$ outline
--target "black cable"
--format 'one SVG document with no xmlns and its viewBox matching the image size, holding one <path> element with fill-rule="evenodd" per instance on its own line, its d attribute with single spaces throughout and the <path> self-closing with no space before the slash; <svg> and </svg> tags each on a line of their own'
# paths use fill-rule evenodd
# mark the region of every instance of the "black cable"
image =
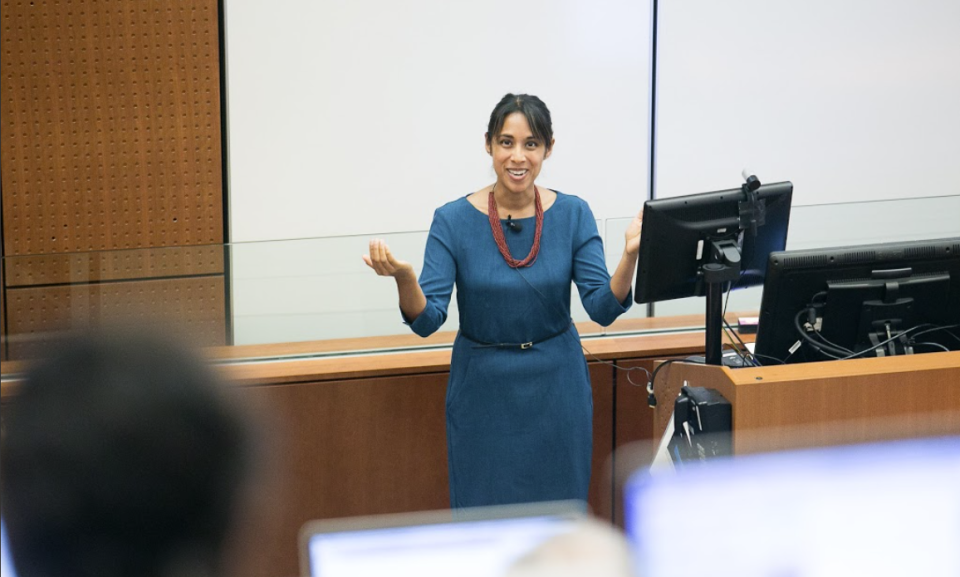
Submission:
<svg viewBox="0 0 960 577">
<path fill-rule="evenodd" d="M 723 306 L 721 319 L 722 323 L 726 328 L 724 332 L 733 348 L 743 363 L 752 366 L 758 366 L 757 362 L 751 358 L 751 353 L 744 342 L 739 337 L 726 319 L 726 314 L 728 307 L 729 301 L 733 288 L 738 284 L 740 279 L 738 279 L 736 284 L 732 281 L 728 282 L 728 286 Z M 743 349 L 738 349 L 734 342 L 735 338 Z"/>
<path fill-rule="evenodd" d="M 916 338 L 922 335 L 934 332 L 944 332 L 960 342 L 960 339 L 950 330 L 960 325 L 946 325 L 942 326 L 933 326 L 924 330 L 919 331 L 910 336 L 910 346 L 928 346 L 940 349 L 946 352 L 950 352 L 953 350 L 941 343 L 935 342 L 929 342 L 925 341 L 917 343 Z M 914 329 L 931 325 L 918 325 L 917 327 L 913 327 Z"/>
<path fill-rule="evenodd" d="M 816 303 L 817 297 L 826 297 L 827 293 L 822 291 L 813 295 L 807 309 L 800 312 L 806 312 L 807 314 L 814 313 L 814 319 L 812 322 L 808 321 L 811 327 L 811 331 L 815 337 L 821 341 L 820 344 L 835 354 L 846 355 L 853 354 L 853 351 L 826 338 L 820 330 L 815 326 L 817 309 L 824 306 L 826 303 Z M 810 332 L 805 333 L 809 336 Z M 820 352 L 824 352 L 822 349 Z"/>
<path fill-rule="evenodd" d="M 891 342 L 909 336 L 911 346 L 926 345 L 942 348 L 948 352 L 950 349 L 938 343 L 932 343 L 926 342 L 916 343 L 915 338 L 921 335 L 938 331 L 943 331 L 952 336 L 957 338 L 950 330 L 960 325 L 934 326 L 924 323 L 899 332 L 889 338 L 859 352 L 854 352 L 832 343 L 815 330 L 816 335 L 828 344 L 817 343 L 803 330 L 799 323 L 799 318 L 809 309 L 800 311 L 795 318 L 795 325 L 801 336 L 823 355 L 835 360 L 846 360 L 855 358 L 875 352 Z M 841 351 L 847 351 L 841 356 L 836 356 Z M 924 330 L 918 330 L 925 327 L 931 327 Z M 835 350 L 830 345 L 837 347 Z"/>
<path fill-rule="evenodd" d="M 932 342 L 915 342 L 911 345 L 915 347 L 920 346 L 929 346 L 941 349 L 946 352 L 950 352 L 950 349 L 943 345 L 938 343 Z"/>
<path fill-rule="evenodd" d="M 794 320 L 796 329 L 802 340 L 806 341 L 817 351 L 827 357 L 834 359 L 838 359 L 845 355 L 853 354 L 853 351 L 830 341 L 817 329 L 815 324 L 818 310 L 826 305 L 824 300 L 827 296 L 827 291 L 820 291 L 812 296 L 808 305 L 805 309 L 801 309 L 797 316 Z M 814 320 L 807 322 L 810 326 L 810 330 L 805 330 L 799 320 L 803 313 L 809 315 L 813 312 Z M 794 353 L 791 353 L 787 358 L 789 359 Z M 816 336 L 819 342 L 812 337 Z"/>
<path fill-rule="evenodd" d="M 816 301 L 818 297 L 824 298 L 828 295 L 827 291 L 821 291 L 816 293 L 811 297 L 811 301 L 810 306 L 815 307 L 818 305 L 822 306 L 826 304 L 825 302 L 817 303 Z"/>
<path fill-rule="evenodd" d="M 652 408 L 657 406 L 657 401 L 655 393 L 655 380 L 658 373 L 663 367 L 675 362 L 685 361 L 688 359 L 669 359 L 664 361 L 654 369 L 651 375 L 650 380 L 647 386 L 648 400 L 648 405 Z"/>
<path fill-rule="evenodd" d="M 860 352 L 854 353 L 849 356 L 839 359 L 844 360 L 858 357 L 871 352 L 875 352 L 891 342 L 906 336 L 910 335 L 912 344 L 916 345 L 917 343 L 913 343 L 913 339 L 920 335 L 943 330 L 952 335 L 949 329 L 955 328 L 960 325 L 932 326 L 928 323 L 924 323 L 910 328 L 900 332 L 881 342 Z M 942 346 L 934 343 L 918 343 L 920 344 L 928 344 Z M 924 327 L 932 327 L 925 330 L 917 331 Z M 950 351 L 945 346 L 945 350 Z"/>
<path fill-rule="evenodd" d="M 790 355 L 785 359 L 781 359 L 776 357 L 760 354 L 754 353 L 750 353 L 755 357 L 773 360 L 782 365 L 787 364 L 786 359 L 790 359 Z"/>
<path fill-rule="evenodd" d="M 956 324 L 954 325 L 934 326 L 931 328 L 918 332 L 913 335 L 914 338 L 918 336 L 932 332 L 942 331 L 953 337 L 953 338 L 960 341 L 960 337 L 959 337 L 950 330 L 955 328 L 960 327 L 960 325 Z M 929 326 L 927 325 L 918 325 L 918 327 L 913 327 L 916 328 L 923 326 Z"/>
<path fill-rule="evenodd" d="M 638 370 L 644 372 L 649 380 L 652 380 L 652 375 L 650 371 L 644 367 L 640 366 L 632 367 L 624 367 L 617 365 L 615 361 L 610 361 L 604 360 L 594 354 L 586 348 L 581 340 L 580 345 L 582 350 L 596 361 L 602 364 L 608 365 L 618 370 L 625 372 L 627 380 L 631 385 L 639 387 L 648 386 L 643 384 L 634 382 L 631 378 L 630 373 L 633 371 Z"/>
<path fill-rule="evenodd" d="M 840 348 L 835 348 L 828 344 L 818 342 L 810 336 L 801 324 L 800 319 L 803 315 L 809 312 L 812 308 L 807 308 L 799 311 L 795 316 L 794 321 L 794 325 L 798 334 L 800 335 L 801 339 L 809 343 L 815 350 L 833 358 L 841 358 L 844 355 L 852 354 L 852 351 Z M 832 355 L 840 355 L 841 357 L 836 357 Z M 827 351 L 834 354 L 828 354 Z M 820 334 L 815 331 L 815 334 Z"/>
<path fill-rule="evenodd" d="M 838 350 L 846 351 L 846 354 L 851 354 L 855 351 L 853 351 L 835 343 L 826 338 L 819 330 L 815 330 L 815 335 L 825 343 L 831 346 L 836 348 Z"/>
<path fill-rule="evenodd" d="M 725 318 L 726 313 L 729 302 L 730 295 L 732 291 L 734 285 L 735 284 L 731 281 L 727 283 L 727 289 L 722 312 L 722 318 L 726 319 Z"/>
<path fill-rule="evenodd" d="M 960 336 L 959 336 L 955 334 L 950 330 L 944 329 L 944 333 L 945 332 L 959 342 L 960 342 Z"/>
<path fill-rule="evenodd" d="M 745 352 L 740 355 L 743 360 L 753 366 L 760 366 L 754 357 L 755 357 L 755 353 L 750 352 L 746 344 L 740 337 L 730 324 L 724 319 L 723 321 L 731 336 L 737 340 Z"/>
<path fill-rule="evenodd" d="M 903 331 L 869 348 L 842 358 L 839 360 L 845 360 L 858 357 L 868 353 L 876 351 L 892 341 L 899 339 L 903 336 L 907 335 L 923 326 L 929 326 L 923 323 L 923 325 L 919 325 Z"/>
<path fill-rule="evenodd" d="M 729 328 L 729 325 L 726 320 L 726 314 L 731 293 L 734 285 L 733 281 L 727 282 L 727 288 L 721 315 L 722 326 L 725 325 Z M 728 334 L 727 336 L 728 340 L 742 360 L 745 360 L 742 353 L 736 347 L 733 343 L 733 338 Z M 725 335 L 726 331 L 724 331 Z"/>
<path fill-rule="evenodd" d="M 853 354 L 854 351 L 840 345 L 831 341 L 824 336 L 822 332 L 814 327 L 813 331 L 814 335 L 824 343 L 830 346 L 835 354 L 842 354 L 846 355 Z M 818 297 L 825 299 L 829 294 L 825 291 L 821 291 L 814 294 L 812 298 L 807 313 L 812 310 L 815 311 L 819 308 L 825 306 L 827 302 L 817 302 Z"/>
<path fill-rule="evenodd" d="M 813 338 L 814 335 L 822 339 L 822 336 L 813 323 L 807 323 L 811 325 L 809 330 L 804 329 L 800 319 L 805 314 L 809 315 L 811 311 L 816 312 L 812 306 L 798 312 L 794 319 L 794 324 L 797 331 L 801 338 L 809 343 L 817 350 L 821 352 L 829 351 L 836 355 L 848 355 L 854 352 L 843 347 L 833 345 L 828 342 L 820 342 Z"/>
<path fill-rule="evenodd" d="M 730 348 L 726 350 L 732 350 L 743 362 L 747 362 L 745 356 L 747 353 L 741 349 L 735 341 L 735 339 L 732 333 L 732 329 L 728 323 L 724 322 L 721 327 L 722 333 L 725 337 Z"/>
<path fill-rule="evenodd" d="M 849 357 L 836 356 L 837 355 L 826 350 L 821 348 L 817 350 L 820 354 L 833 360 L 842 360 Z"/>
</svg>

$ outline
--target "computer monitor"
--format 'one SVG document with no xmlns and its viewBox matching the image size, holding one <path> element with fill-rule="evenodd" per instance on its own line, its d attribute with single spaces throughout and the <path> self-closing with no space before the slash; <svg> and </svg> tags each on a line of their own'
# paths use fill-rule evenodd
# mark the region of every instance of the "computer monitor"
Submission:
<svg viewBox="0 0 960 577">
<path fill-rule="evenodd" d="M 646 201 L 644 205 L 643 224 L 638 262 L 635 297 L 637 304 L 706 295 L 706 342 L 708 364 L 719 364 L 722 326 L 721 293 L 728 283 L 733 290 L 763 283 L 769 253 L 785 249 L 792 198 L 793 186 L 789 181 L 752 187 L 746 184 L 741 188 Z"/>
<path fill-rule="evenodd" d="M 960 437 L 942 437 L 718 458 L 673 471 L 638 471 L 625 486 L 625 529 L 635 549 L 642 574 L 648 577 L 667 577 L 697 575 L 741 577 L 850 575 L 889 576 L 913 575 L 960 576 L 960 443 Z"/>
<path fill-rule="evenodd" d="M 960 349 L 960 242 L 959 238 L 897 242 L 846 247 L 776 252 L 770 255 L 763 292 L 755 354 L 762 364 L 792 363 L 873 356 L 884 356 Z"/>
</svg>

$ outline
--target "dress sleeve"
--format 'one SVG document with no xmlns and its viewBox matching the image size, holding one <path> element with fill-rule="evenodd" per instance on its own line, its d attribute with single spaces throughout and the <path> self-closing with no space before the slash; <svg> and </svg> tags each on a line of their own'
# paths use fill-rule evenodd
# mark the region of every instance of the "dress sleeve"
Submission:
<svg viewBox="0 0 960 577">
<path fill-rule="evenodd" d="M 632 288 L 623 302 L 619 302 L 613 294 L 610 287 L 610 275 L 606 267 L 602 241 L 597 229 L 596 221 L 589 207 L 584 203 L 579 215 L 579 220 L 574 238 L 573 263 L 573 281 L 577 285 L 583 305 L 591 320 L 603 326 L 608 326 L 620 315 L 629 309 L 633 302 Z"/>
<path fill-rule="evenodd" d="M 404 321 L 419 336 L 425 337 L 433 333 L 445 322 L 452 290 L 456 277 L 457 267 L 455 255 L 454 236 L 447 218 L 438 209 L 434 215 L 426 243 L 423 268 L 419 278 L 419 283 L 426 299 L 426 307 L 412 323 L 404 317 Z"/>
</svg>

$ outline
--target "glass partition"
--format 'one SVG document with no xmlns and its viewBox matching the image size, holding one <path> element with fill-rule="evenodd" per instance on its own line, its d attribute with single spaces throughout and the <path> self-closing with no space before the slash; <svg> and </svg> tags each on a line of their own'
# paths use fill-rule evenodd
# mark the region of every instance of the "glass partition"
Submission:
<svg viewBox="0 0 960 577">
<path fill-rule="evenodd" d="M 395 284 L 392 279 L 378 277 L 360 258 L 368 252 L 369 236 L 347 236 L 283 241 L 230 244 L 231 294 L 234 344 L 241 345 L 337 339 L 410 334 L 409 328 L 402 323 Z M 387 242 L 396 258 L 409 261 L 418 272 L 422 269 L 426 230 L 378 236 Z M 455 296 L 451 303 L 450 318 L 455 321 L 457 312 Z M 450 320 L 439 330 L 456 330 Z"/>
<path fill-rule="evenodd" d="M 226 298 L 229 279 L 224 247 L 220 245 L 120 250 L 78 253 L 3 257 L 2 353 L 4 362 L 35 357 L 60 334 L 101 324 L 125 324 L 137 326 L 157 326 L 176 331 L 192 343 L 203 346 L 221 346 L 229 343 L 230 320 Z"/>
<path fill-rule="evenodd" d="M 60 333 L 106 323 L 156 325 L 177 331 L 200 346 L 229 348 L 231 358 L 258 358 L 266 354 L 261 347 L 272 346 L 269 356 L 307 356 L 448 347 L 459 328 L 455 294 L 451 300 L 448 319 L 435 336 L 421 340 L 401 322 L 394 280 L 377 276 L 360 258 L 367 252 L 369 236 L 347 236 L 205 246 L 143 249 L 3 258 L 3 361 L 31 358 Z M 960 236 L 960 195 L 877 202 L 793 207 L 787 249 L 793 249 Z M 589 321 L 574 286 L 571 313 L 585 339 L 614 335 L 702 329 L 704 302 L 702 297 L 657 303 L 652 307 L 658 323 L 649 323 L 647 305 L 637 305 L 606 329 Z M 408 261 L 420 272 L 427 231 L 381 234 L 397 257 Z M 617 267 L 623 248 L 623 235 L 632 217 L 598 221 L 609 271 Z M 761 286 L 731 293 L 727 310 L 754 313 L 760 306 Z M 275 345 L 294 345 L 289 353 Z"/>
</svg>

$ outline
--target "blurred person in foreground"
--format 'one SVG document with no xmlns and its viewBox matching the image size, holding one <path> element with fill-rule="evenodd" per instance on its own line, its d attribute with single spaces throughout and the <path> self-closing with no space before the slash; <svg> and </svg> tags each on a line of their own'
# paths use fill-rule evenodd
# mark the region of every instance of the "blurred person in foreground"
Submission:
<svg viewBox="0 0 960 577">
<path fill-rule="evenodd" d="M 515 562 L 507 573 L 505 577 L 633 577 L 637 575 L 632 551 L 626 539 L 618 530 L 607 524 L 594 519 L 585 519 L 571 531 L 562 533 L 548 540 Z"/>
<path fill-rule="evenodd" d="M 122 332 L 91 334 L 59 345 L 54 354 L 31 369 L 4 413 L 5 428 L 2 457 L 2 507 L 15 569 L 20 577 L 216 577 L 226 574 L 242 496 L 248 491 L 255 458 L 252 423 L 208 367 L 191 354 L 163 337 Z"/>
</svg>

